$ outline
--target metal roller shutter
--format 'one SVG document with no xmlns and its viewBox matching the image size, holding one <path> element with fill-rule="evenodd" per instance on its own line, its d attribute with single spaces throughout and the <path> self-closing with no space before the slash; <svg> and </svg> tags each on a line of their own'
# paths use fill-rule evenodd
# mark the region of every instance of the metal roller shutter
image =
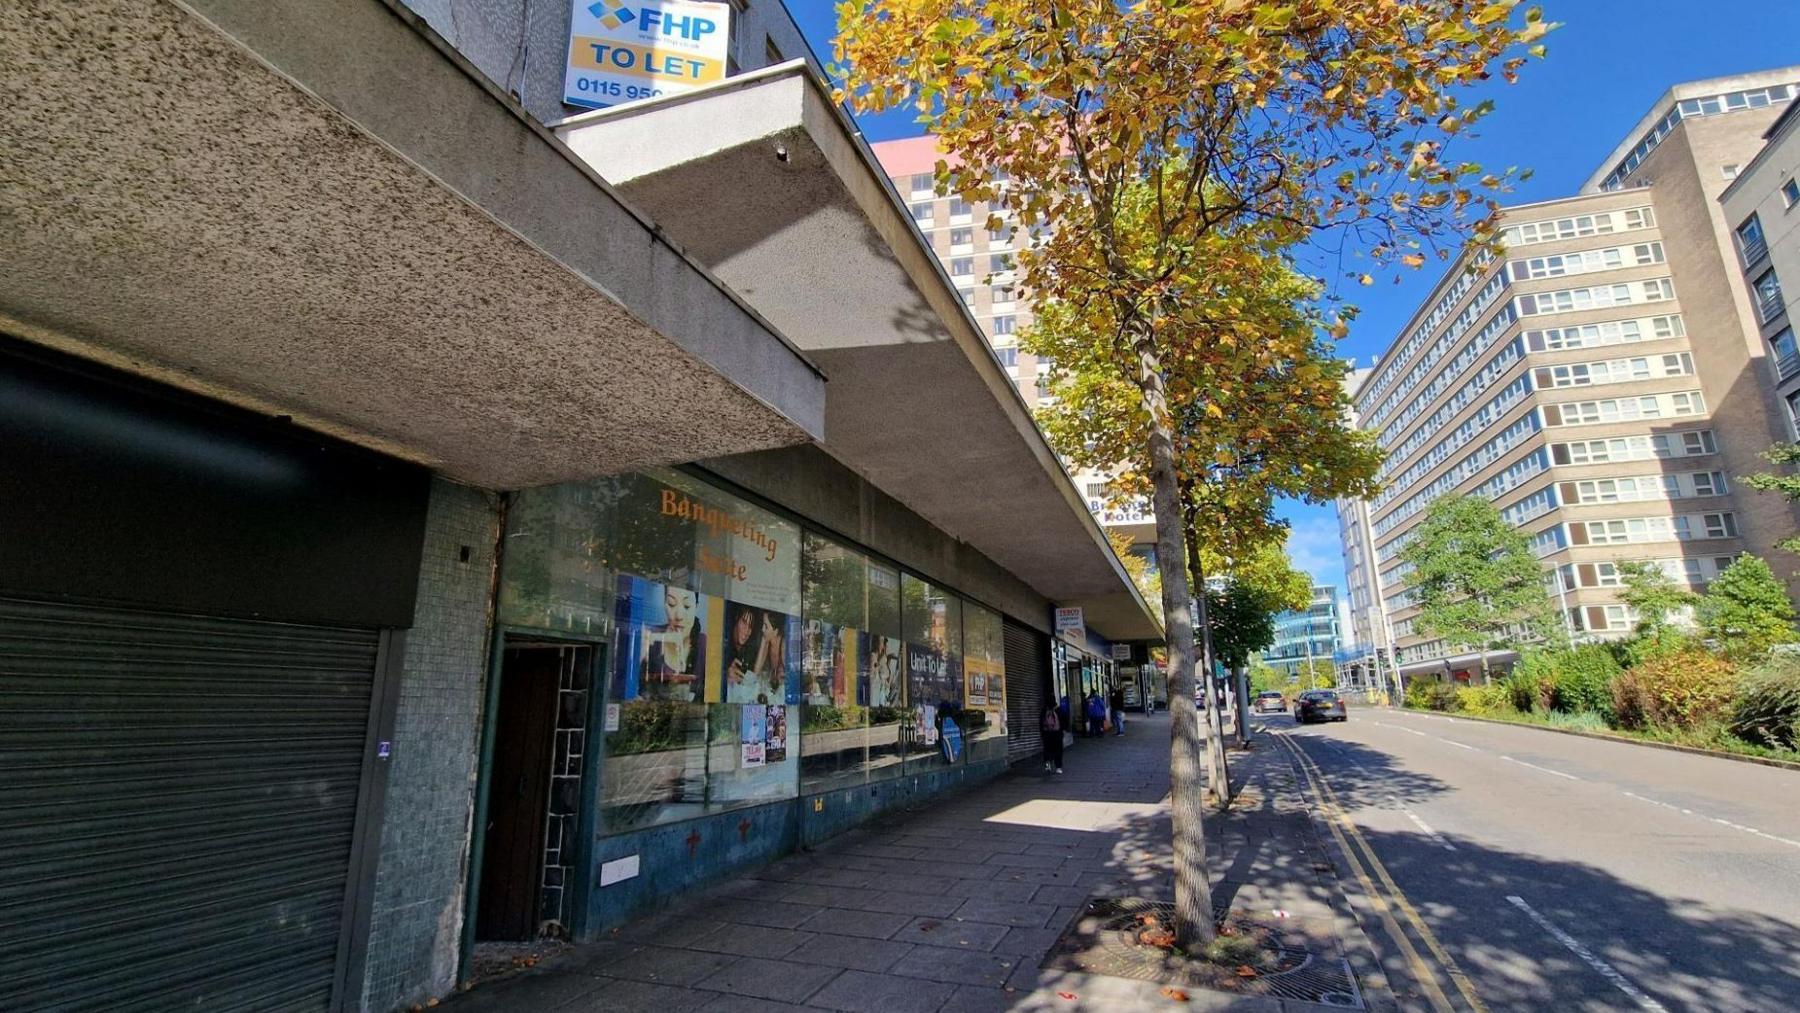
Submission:
<svg viewBox="0 0 1800 1013">
<path fill-rule="evenodd" d="M 1004 624 L 1004 651 L 1008 717 L 1007 757 L 1010 764 L 1042 756 L 1042 746 L 1039 731 L 1039 717 L 1048 689 L 1048 641 L 1042 634 L 1007 619 Z"/>
<path fill-rule="evenodd" d="M 47 604 L 0 598 L 0 872 L 0 1009 L 325 1009 L 331 1000 L 379 636 L 375 630 L 333 629 Z"/>
</svg>

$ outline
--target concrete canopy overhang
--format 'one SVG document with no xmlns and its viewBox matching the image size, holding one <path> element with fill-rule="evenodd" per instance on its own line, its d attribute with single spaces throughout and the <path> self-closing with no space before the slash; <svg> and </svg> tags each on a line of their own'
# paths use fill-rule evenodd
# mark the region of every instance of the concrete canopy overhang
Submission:
<svg viewBox="0 0 1800 1013">
<path fill-rule="evenodd" d="M 733 78 L 691 94 L 639 102 L 573 117 L 556 125 L 558 136 L 806 352 L 832 378 L 822 448 L 938 527 L 967 543 L 1060 605 L 1083 607 L 1087 625 L 1108 639 L 1161 641 L 1162 633 L 990 346 L 864 143 L 802 60 Z"/>
<path fill-rule="evenodd" d="M 654 225 L 624 205 L 602 180 L 403 8 L 373 0 L 319 0 L 305 5 L 163 0 L 21 1 L 0 5 L 0 187 L 0 329 L 419 462 L 461 481 L 502 490 L 809 441 L 824 434 L 824 376 L 728 287 L 659 236 Z"/>
</svg>

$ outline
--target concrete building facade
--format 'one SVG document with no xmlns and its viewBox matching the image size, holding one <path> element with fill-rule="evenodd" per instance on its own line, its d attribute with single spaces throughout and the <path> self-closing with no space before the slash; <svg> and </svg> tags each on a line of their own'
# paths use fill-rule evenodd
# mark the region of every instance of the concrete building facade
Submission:
<svg viewBox="0 0 1800 1013">
<path fill-rule="evenodd" d="M 323 0 L 311 5 L 158 0 L 0 7 L 0 76 L 16 99 L 0 110 L 0 215 L 11 227 L 0 255 L 0 705 L 0 976 L 0 1008 L 397 1009 L 430 1002 L 471 978 L 480 946 L 550 936 L 587 940 L 691 890 L 1032 757 L 1051 674 L 1057 608 L 1081 610 L 1080 648 L 1099 656 L 1160 639 L 1157 625 L 964 304 L 777 3 L 734 2 L 726 78 L 696 90 L 585 113 L 560 101 L 572 5 L 539 1 Z M 1005 510 L 971 490 L 1006 488 Z"/>
<path fill-rule="evenodd" d="M 1719 198 L 1725 223 L 1732 228 L 1741 290 L 1751 305 L 1751 315 L 1766 346 L 1765 373 L 1779 407 L 1775 410 L 1785 426 L 1785 439 L 1800 439 L 1800 359 L 1790 309 L 1794 297 L 1787 295 L 1783 283 L 1800 286 L 1800 178 L 1800 116 L 1794 112 L 1800 105 L 1791 104 L 1765 134 L 1763 148 L 1735 173 L 1735 178 Z"/>
<path fill-rule="evenodd" d="M 1760 469 L 1762 450 L 1787 432 L 1773 382 L 1770 345 L 1761 333 L 1719 198 L 1798 90 L 1800 67 L 1684 84 L 1663 95 L 1576 196 L 1503 209 L 1504 255 L 1481 262 L 1460 261 L 1446 274 L 1387 351 L 1352 379 L 1355 420 L 1387 449 L 1383 493 L 1367 503 L 1338 504 L 1356 641 L 1390 646 L 1401 671 L 1467 678 L 1480 659 L 1416 629 L 1417 609 L 1399 555 L 1431 502 L 1444 495 L 1482 495 L 1530 537 L 1569 629 L 1578 638 L 1623 637 L 1636 621 L 1617 597 L 1619 559 L 1651 560 L 1697 591 L 1743 551 L 1765 556 L 1795 527 L 1796 514 L 1779 500 L 1740 489 L 1735 477 Z"/>
</svg>

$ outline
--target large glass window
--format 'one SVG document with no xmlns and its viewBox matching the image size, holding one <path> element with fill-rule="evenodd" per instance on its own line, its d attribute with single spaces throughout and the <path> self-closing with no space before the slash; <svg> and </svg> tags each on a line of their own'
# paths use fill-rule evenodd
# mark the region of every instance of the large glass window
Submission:
<svg viewBox="0 0 1800 1013">
<path fill-rule="evenodd" d="M 821 791 L 861 782 L 900 770 L 900 728 L 906 717 L 901 656 L 898 573 L 826 537 L 808 533 L 803 560 L 803 638 L 801 726 L 802 784 L 806 792 Z"/>
<path fill-rule="evenodd" d="M 964 605 L 964 712 L 968 719 L 968 754 L 971 762 L 1004 758 L 1006 751 L 1006 688 L 1004 655 L 1003 624 L 999 614 L 974 603 Z"/>
<path fill-rule="evenodd" d="M 956 735 L 966 740 L 962 711 L 963 699 L 962 663 L 963 659 L 962 601 L 945 590 L 906 573 L 901 580 L 901 620 L 907 699 L 911 721 L 902 731 L 902 745 L 910 771 L 948 764 L 952 752 L 960 763 L 967 746 L 958 751 L 954 738 L 949 747 L 940 742 L 946 723 L 958 726 Z"/>
<path fill-rule="evenodd" d="M 570 632 L 610 643 L 599 728 L 602 749 L 600 825 L 609 833 L 795 796 L 798 766 L 794 721 L 801 688 L 800 530 L 793 523 L 677 472 L 659 471 L 520 492 L 509 514 L 499 613 L 502 624 Z"/>
</svg>

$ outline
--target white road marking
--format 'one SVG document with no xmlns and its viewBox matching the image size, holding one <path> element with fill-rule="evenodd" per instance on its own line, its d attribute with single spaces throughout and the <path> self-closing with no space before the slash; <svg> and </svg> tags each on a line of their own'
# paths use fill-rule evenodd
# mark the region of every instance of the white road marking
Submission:
<svg viewBox="0 0 1800 1013">
<path fill-rule="evenodd" d="M 1556 776 L 1571 780 L 1580 781 L 1581 779 L 1576 776 L 1516 759 L 1502 754 L 1500 759 Z"/>
<path fill-rule="evenodd" d="M 1475 747 L 1470 746 L 1454 740 L 1440 738 L 1439 740 L 1453 746 L 1467 750 L 1476 751 Z"/>
<path fill-rule="evenodd" d="M 1432 839 L 1435 843 L 1447 850 L 1456 851 L 1456 847 L 1444 838 L 1411 810 L 1400 804 L 1396 795 L 1389 797 L 1411 821 L 1428 837 Z"/>
<path fill-rule="evenodd" d="M 1695 816 L 1733 829 L 1800 849 L 1800 842 L 1728 820 L 1696 813 L 1692 810 L 1638 795 L 1628 791 L 1621 792 L 1628 797 L 1687 815 Z"/>
<path fill-rule="evenodd" d="M 1574 954 L 1633 1000 L 1644 1010 L 1664 1012 L 1666 1008 L 1643 992 L 1608 963 L 1590 951 L 1581 943 L 1536 911 L 1520 897 L 1508 895 L 1507 900 Z"/>
</svg>

